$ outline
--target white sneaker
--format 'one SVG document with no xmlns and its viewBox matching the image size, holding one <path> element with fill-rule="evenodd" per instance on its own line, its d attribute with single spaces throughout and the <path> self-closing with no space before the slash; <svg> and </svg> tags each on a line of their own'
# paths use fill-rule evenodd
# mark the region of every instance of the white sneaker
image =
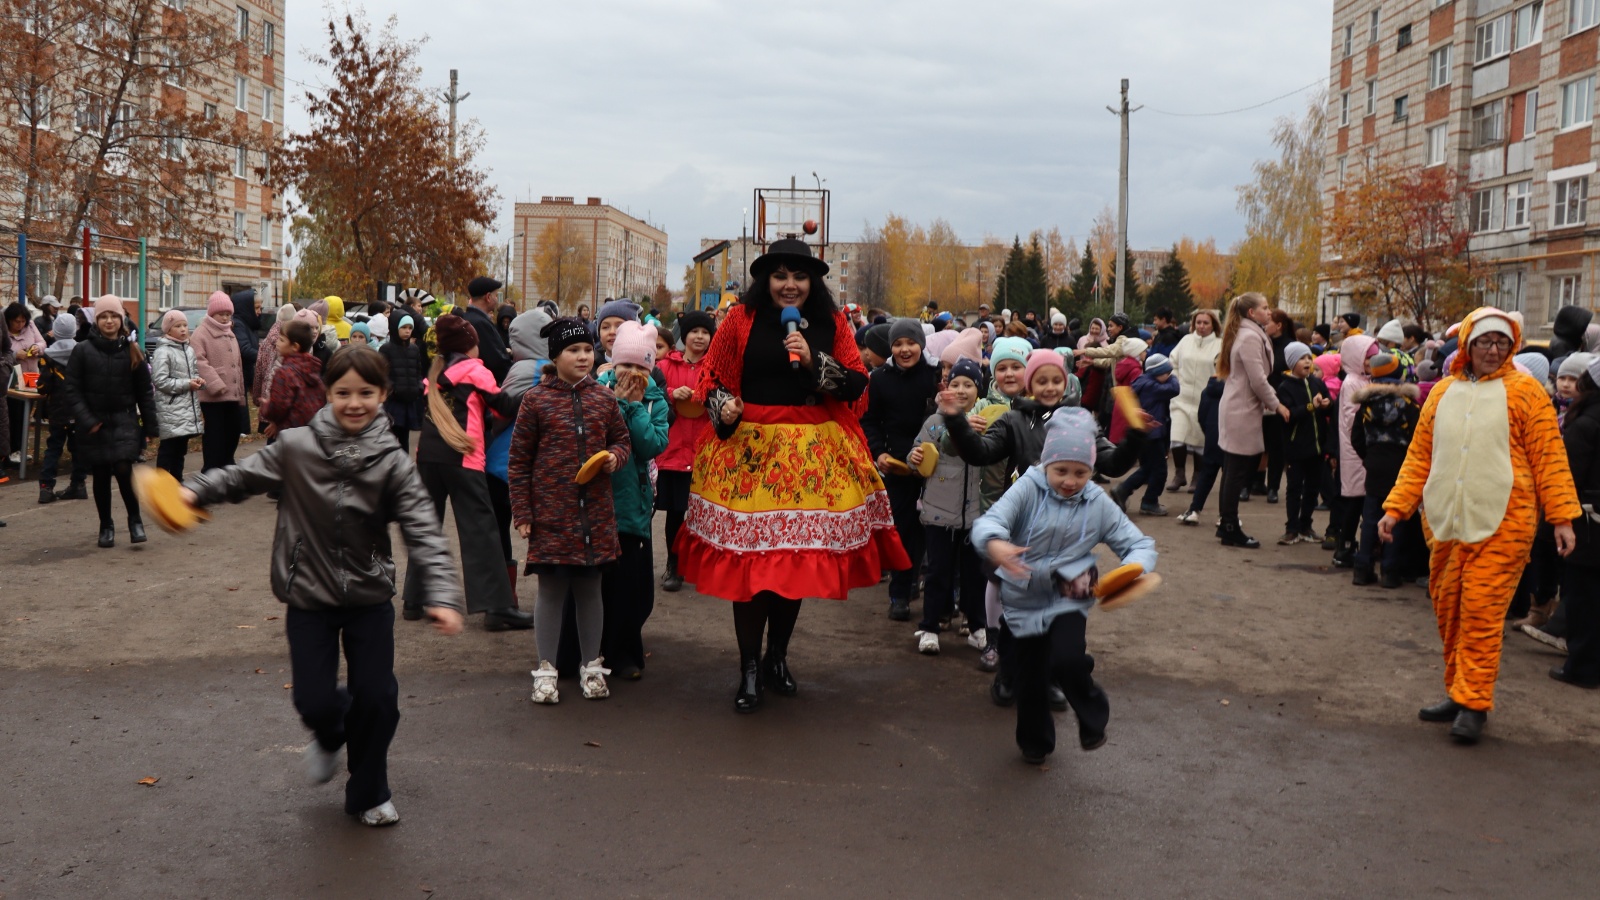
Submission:
<svg viewBox="0 0 1600 900">
<path fill-rule="evenodd" d="M 967 642 L 970 647 L 977 650 L 982 651 L 987 648 L 987 642 L 986 629 L 975 629 L 967 636 Z"/>
<path fill-rule="evenodd" d="M 940 651 L 939 635 L 935 632 L 919 631 L 914 632 L 918 639 L 918 652 L 925 655 L 937 655 Z"/>
<path fill-rule="evenodd" d="M 559 703 L 559 693 L 557 689 L 558 672 L 550 661 L 542 661 L 537 669 L 529 673 L 533 679 L 533 685 L 531 699 L 533 703 L 552 705 Z"/>
<path fill-rule="evenodd" d="M 379 827 L 392 825 L 401 821 L 397 810 L 391 801 L 387 801 L 380 805 L 364 812 L 360 816 L 361 823 L 368 826 Z"/>
<path fill-rule="evenodd" d="M 603 667 L 603 657 L 598 657 L 594 660 L 580 667 L 579 675 L 582 692 L 585 699 L 596 700 L 608 698 L 610 694 L 604 676 L 610 674 L 610 670 Z"/>
<path fill-rule="evenodd" d="M 303 750 L 303 758 L 307 777 L 315 784 L 324 784 L 332 780 L 337 771 L 338 751 L 328 751 L 322 748 L 319 741 L 314 738 Z"/>
<path fill-rule="evenodd" d="M 1191 510 L 1183 513 L 1177 517 L 1177 521 L 1183 525 L 1194 526 L 1198 526 L 1198 514 Z"/>
</svg>

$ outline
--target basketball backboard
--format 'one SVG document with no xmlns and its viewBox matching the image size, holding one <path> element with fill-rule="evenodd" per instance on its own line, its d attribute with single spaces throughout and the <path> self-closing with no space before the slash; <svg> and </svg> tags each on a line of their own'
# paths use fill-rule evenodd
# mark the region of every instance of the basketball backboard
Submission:
<svg viewBox="0 0 1600 900">
<path fill-rule="evenodd" d="M 788 238 L 800 239 L 810 245 L 820 258 L 825 258 L 825 249 L 828 243 L 828 223 L 831 210 L 830 191 L 825 190 L 789 188 L 756 189 L 754 196 L 755 218 L 755 240 L 763 249 L 773 241 Z M 813 223 L 811 231 L 807 229 L 807 222 Z"/>
</svg>

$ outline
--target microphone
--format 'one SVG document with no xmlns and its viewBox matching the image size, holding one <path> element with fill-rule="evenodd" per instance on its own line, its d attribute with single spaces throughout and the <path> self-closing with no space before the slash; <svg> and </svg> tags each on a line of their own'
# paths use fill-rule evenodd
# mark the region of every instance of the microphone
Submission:
<svg viewBox="0 0 1600 900">
<path fill-rule="evenodd" d="M 794 334 L 799 330 L 802 319 L 800 311 L 797 307 L 785 307 L 780 313 L 780 320 L 784 325 L 787 334 Z M 788 355 L 792 369 L 800 369 L 799 356 L 796 352 L 790 351 Z"/>
</svg>

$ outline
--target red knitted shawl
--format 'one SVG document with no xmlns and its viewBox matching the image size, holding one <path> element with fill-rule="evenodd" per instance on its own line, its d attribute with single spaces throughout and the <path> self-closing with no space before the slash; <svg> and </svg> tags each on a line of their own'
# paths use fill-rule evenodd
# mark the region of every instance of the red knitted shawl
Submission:
<svg viewBox="0 0 1600 900">
<path fill-rule="evenodd" d="M 724 321 L 718 327 L 701 369 L 699 383 L 694 394 L 695 400 L 703 402 L 709 392 L 722 387 L 739 396 L 746 344 L 753 322 L 753 314 L 747 305 L 740 303 L 732 307 Z M 826 351 L 847 368 L 863 374 L 867 373 L 853 338 L 854 330 L 844 312 L 836 311 L 833 346 Z M 857 419 L 866 412 L 867 395 L 864 391 L 854 403 L 843 404 Z"/>
</svg>

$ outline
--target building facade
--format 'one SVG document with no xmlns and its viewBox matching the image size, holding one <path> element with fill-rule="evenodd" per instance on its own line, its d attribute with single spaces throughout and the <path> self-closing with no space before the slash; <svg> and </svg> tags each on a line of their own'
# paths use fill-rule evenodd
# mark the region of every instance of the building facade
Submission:
<svg viewBox="0 0 1600 900">
<path fill-rule="evenodd" d="M 1554 312 L 1565 305 L 1595 306 L 1600 248 L 1600 208 L 1591 223 L 1587 204 L 1599 157 L 1594 118 L 1597 73 L 1600 69 L 1600 0 L 1335 0 L 1332 34 L 1330 135 L 1323 177 L 1324 210 L 1331 209 L 1342 186 L 1373 161 L 1404 168 L 1447 166 L 1467 179 L 1471 254 L 1491 270 L 1483 285 L 1483 302 L 1523 313 L 1530 337 L 1548 336 Z M 1325 311 L 1340 312 L 1348 305 L 1348 286 L 1326 279 L 1322 285 Z"/>
<path fill-rule="evenodd" d="M 663 230 L 590 196 L 581 206 L 571 197 L 544 196 L 538 203 L 515 203 L 512 266 L 514 282 L 525 287 L 523 297 L 529 303 L 551 298 L 540 296 L 533 277 L 541 235 L 551 226 L 576 225 L 576 237 L 589 245 L 591 265 L 583 296 L 562 298 L 563 313 L 572 313 L 581 302 L 593 308 L 605 299 L 619 297 L 648 298 L 666 281 L 668 236 Z"/>
</svg>

